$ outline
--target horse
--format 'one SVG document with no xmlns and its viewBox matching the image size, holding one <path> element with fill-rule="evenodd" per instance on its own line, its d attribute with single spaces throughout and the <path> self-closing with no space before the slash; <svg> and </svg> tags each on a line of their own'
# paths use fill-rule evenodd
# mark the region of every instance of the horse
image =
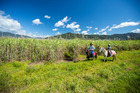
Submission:
<svg viewBox="0 0 140 93">
<path fill-rule="evenodd" d="M 111 50 L 111 55 L 110 56 L 108 55 L 108 51 L 103 47 L 102 46 L 100 50 L 99 51 L 99 52 L 103 52 L 104 56 L 104 61 L 107 61 L 107 57 L 114 57 L 113 58 L 113 62 L 115 58 L 116 61 L 116 52 L 113 50 Z"/>
<path fill-rule="evenodd" d="M 92 58 L 92 54 L 88 48 L 85 48 L 84 50 L 87 56 L 88 61 L 91 56 Z M 97 52 L 94 52 L 93 55 L 95 58 L 96 60 L 97 58 Z"/>
</svg>

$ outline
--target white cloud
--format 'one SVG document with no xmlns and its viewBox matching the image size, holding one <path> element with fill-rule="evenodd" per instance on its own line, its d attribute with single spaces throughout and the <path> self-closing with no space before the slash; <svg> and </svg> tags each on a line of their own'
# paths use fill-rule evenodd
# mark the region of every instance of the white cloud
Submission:
<svg viewBox="0 0 140 93">
<path fill-rule="evenodd" d="M 103 30 L 102 28 L 99 32 L 92 33 L 95 35 L 107 35 L 107 31 L 106 31 L 109 27 L 110 26 L 106 26 Z M 97 28 L 96 28 L 97 30 L 99 29 Z"/>
<path fill-rule="evenodd" d="M 105 28 L 100 30 L 99 32 L 102 32 L 108 29 L 110 27 L 108 26 Z"/>
<path fill-rule="evenodd" d="M 34 32 L 29 32 L 24 35 L 34 38 L 44 38 L 52 36 L 50 35 L 45 35 L 44 33 Z"/>
<path fill-rule="evenodd" d="M 77 22 L 72 22 L 71 24 L 67 24 L 66 28 L 69 28 L 73 30 L 77 29 L 81 26 L 78 24 L 75 23 Z"/>
<path fill-rule="evenodd" d="M 101 33 L 97 32 L 92 34 L 96 35 L 99 35 Z"/>
<path fill-rule="evenodd" d="M 38 35 L 40 36 L 35 36 L 37 37 L 44 38 L 52 36 L 50 35 L 46 35 L 42 36 L 44 35 Z"/>
<path fill-rule="evenodd" d="M 130 26 L 136 26 L 140 24 L 140 22 L 122 22 L 121 24 L 112 26 L 108 31 L 111 31 L 113 29 L 125 27 Z"/>
<path fill-rule="evenodd" d="M 51 30 L 53 31 L 57 31 L 59 29 L 55 28 L 53 29 Z"/>
<path fill-rule="evenodd" d="M 58 32 L 56 33 L 54 34 L 56 35 L 60 35 L 62 33 Z"/>
<path fill-rule="evenodd" d="M 0 11 L 0 31 L 5 32 L 11 32 L 15 34 L 24 35 L 32 37 L 40 37 L 38 36 L 43 37 L 45 37 L 40 35 L 34 34 L 30 33 L 32 32 L 27 33 L 26 30 L 22 30 L 22 26 L 21 25 L 18 21 L 11 18 L 10 15 L 6 15 L 4 11 Z"/>
<path fill-rule="evenodd" d="M 136 29 L 134 30 L 130 31 L 133 33 L 140 33 L 140 29 Z"/>
<path fill-rule="evenodd" d="M 67 23 L 71 18 L 68 19 L 67 15 L 66 17 L 65 17 L 61 20 L 59 20 L 56 24 L 55 22 L 55 27 L 60 27 L 61 25 L 64 29 L 65 25 L 64 23 Z"/>
<path fill-rule="evenodd" d="M 86 26 L 86 28 L 91 29 L 93 27 Z"/>
<path fill-rule="evenodd" d="M 87 26 L 86 25 L 87 31 L 91 31 L 89 30 L 92 29 L 92 27 Z"/>
<path fill-rule="evenodd" d="M 0 15 L 6 14 L 5 13 L 5 12 L 0 10 Z"/>
<path fill-rule="evenodd" d="M 55 27 L 65 26 L 63 25 L 65 24 L 61 21 L 57 21 L 59 22 L 55 23 Z"/>
<path fill-rule="evenodd" d="M 81 34 L 83 34 L 87 35 L 88 33 L 88 31 L 82 31 Z"/>
<path fill-rule="evenodd" d="M 102 32 L 102 35 L 107 35 L 107 32 L 105 31 L 106 32 Z"/>
<path fill-rule="evenodd" d="M 39 21 L 41 20 L 40 19 L 36 19 L 32 21 L 34 25 L 35 24 L 38 25 L 43 23 Z"/>
<path fill-rule="evenodd" d="M 95 30 L 98 30 L 98 28 L 95 28 Z"/>
<path fill-rule="evenodd" d="M 63 18 L 62 21 L 62 22 L 67 23 L 71 18 L 68 19 L 68 16 L 67 16 Z"/>
<path fill-rule="evenodd" d="M 78 32 L 82 30 L 79 28 L 74 31 L 78 31 Z"/>
<path fill-rule="evenodd" d="M 52 18 L 50 17 L 52 16 L 45 15 L 44 17 L 48 19 Z"/>
<path fill-rule="evenodd" d="M 46 35 L 43 37 L 50 37 L 52 35 Z"/>
<path fill-rule="evenodd" d="M 34 32 L 34 34 L 31 32 L 27 33 L 24 35 L 34 38 L 44 38 L 52 36 L 50 35 L 44 35 L 43 33 L 41 34 L 37 33 L 39 32 Z"/>
<path fill-rule="evenodd" d="M 15 34 L 23 35 L 27 35 L 28 36 L 28 34 L 26 32 L 26 30 L 21 30 L 14 33 L 17 33 Z"/>
<path fill-rule="evenodd" d="M 4 11 L 0 11 L 0 31 L 7 32 L 11 32 L 15 33 L 20 32 L 22 27 L 21 26 L 21 25 L 18 21 L 11 18 L 10 17 L 9 15 L 7 16 L 2 15 L 4 14 Z"/>
</svg>

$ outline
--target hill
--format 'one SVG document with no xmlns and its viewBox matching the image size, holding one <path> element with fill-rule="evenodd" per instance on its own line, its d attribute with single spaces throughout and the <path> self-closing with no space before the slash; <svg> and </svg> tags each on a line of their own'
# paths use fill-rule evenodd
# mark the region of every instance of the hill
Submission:
<svg viewBox="0 0 140 93">
<path fill-rule="evenodd" d="M 130 33 L 120 34 L 106 35 L 90 35 L 76 34 L 68 32 L 69 33 L 61 34 L 63 35 L 58 35 L 50 37 L 48 37 L 45 39 L 52 38 L 59 38 L 70 39 L 79 38 L 88 39 L 92 39 L 96 40 L 101 39 L 101 40 L 106 39 L 115 40 L 113 39 L 118 40 L 123 40 L 132 39 L 137 40 L 135 39 L 140 39 L 140 34 L 138 33 Z"/>
<path fill-rule="evenodd" d="M 8 32 L 1 32 L 0 30 L 0 37 L 3 37 L 1 36 L 6 37 L 12 37 L 21 38 L 22 37 L 27 38 L 31 38 L 31 37 L 23 35 L 16 34 Z"/>
</svg>

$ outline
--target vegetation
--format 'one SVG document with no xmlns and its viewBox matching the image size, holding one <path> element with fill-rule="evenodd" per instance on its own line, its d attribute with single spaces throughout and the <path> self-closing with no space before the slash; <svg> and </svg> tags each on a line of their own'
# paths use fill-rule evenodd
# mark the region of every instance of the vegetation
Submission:
<svg viewBox="0 0 140 93">
<path fill-rule="evenodd" d="M 140 47 L 140 40 L 135 40 L 119 41 L 115 41 L 107 40 L 103 41 L 99 40 L 84 40 L 78 39 L 70 40 L 66 40 L 60 39 L 62 40 L 56 39 L 49 40 L 35 39 L 24 39 L 6 38 L 0 38 L 0 62 L 8 62 L 19 61 L 23 61 L 32 60 L 30 61 L 35 62 L 51 61 L 53 62 L 68 58 L 69 58 L 74 61 L 75 60 L 76 60 L 79 54 L 83 54 L 84 53 L 83 49 L 86 47 L 88 47 L 91 42 L 93 43 L 96 48 L 95 52 L 96 51 L 99 51 L 100 46 L 107 47 L 108 44 L 111 44 L 112 49 L 113 49 L 116 51 L 127 50 L 131 50 L 133 49 L 138 50 Z"/>
<path fill-rule="evenodd" d="M 106 35 L 88 35 L 78 34 L 70 33 L 71 32 L 60 35 L 49 37 L 47 38 L 57 38 L 72 39 L 78 38 L 83 39 L 87 39 L 98 40 L 102 39 L 101 40 L 107 39 L 114 40 L 129 40 L 129 39 L 133 40 L 140 39 L 140 33 L 132 33 L 120 34 Z"/>
<path fill-rule="evenodd" d="M 58 93 L 67 93 L 65 92 L 74 93 L 97 93 L 101 92 L 102 93 L 106 92 L 115 93 L 139 93 L 140 87 L 139 88 L 140 82 L 140 67 L 139 69 L 140 61 L 140 50 L 133 50 L 131 51 L 123 51 L 117 52 L 117 58 L 118 59 L 113 62 L 112 63 L 112 58 L 108 58 L 108 62 L 103 62 L 104 57 L 103 56 L 99 56 L 97 60 L 88 61 L 84 60 L 76 63 L 72 62 L 61 62 L 57 63 L 47 62 L 44 64 L 40 63 L 36 64 L 33 63 L 28 61 L 24 62 L 19 62 L 17 61 L 5 63 L 0 63 L 0 92 L 9 93 L 13 92 L 14 93 L 45 93 L 49 92 Z M 27 42 L 27 45 L 32 42 L 37 44 L 40 40 L 25 39 L 25 40 L 20 39 L 18 40 L 13 39 L 13 43 L 18 42 L 20 46 L 19 41 L 20 41 L 24 44 L 23 42 Z M 134 43 L 134 41 L 122 41 L 124 45 L 128 43 Z M 114 41 L 109 41 L 106 43 L 112 43 L 113 46 Z M 48 43 L 52 41 L 48 41 L 44 40 L 46 41 L 42 41 L 42 43 L 46 42 Z M 105 41 L 100 41 L 98 43 L 102 43 Z M 73 41 L 67 41 L 67 43 L 70 42 L 75 42 Z M 116 43 L 121 43 L 121 41 L 119 41 Z M 97 41 L 93 43 L 97 44 Z M 58 44 L 56 43 L 57 39 L 54 44 Z M 82 54 L 81 57 L 83 57 Z"/>
</svg>

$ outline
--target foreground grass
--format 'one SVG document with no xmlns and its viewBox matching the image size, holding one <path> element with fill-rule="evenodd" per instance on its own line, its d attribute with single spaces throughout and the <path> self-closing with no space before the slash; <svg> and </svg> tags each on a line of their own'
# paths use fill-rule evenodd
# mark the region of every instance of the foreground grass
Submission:
<svg viewBox="0 0 140 93">
<path fill-rule="evenodd" d="M 65 62 L 53 63 L 49 62 L 45 64 L 31 64 L 29 65 L 30 62 L 17 62 L 1 63 L 0 66 L 0 92 L 4 92 L 25 93 L 31 92 L 29 93 L 40 93 L 45 92 L 43 93 L 51 92 L 62 93 L 69 92 L 73 93 L 74 92 L 81 92 L 79 93 L 86 92 L 92 93 L 99 92 L 111 92 L 124 93 L 128 92 L 133 93 L 139 93 L 140 87 L 139 88 L 140 80 L 140 71 L 139 67 L 140 63 L 140 50 L 136 50 L 132 51 L 126 51 L 118 52 L 117 55 L 117 60 L 113 62 L 112 63 L 112 58 L 108 58 L 109 62 L 103 62 L 103 56 L 99 56 L 97 60 L 89 61 L 84 60 L 76 63 L 72 62 Z"/>
</svg>

